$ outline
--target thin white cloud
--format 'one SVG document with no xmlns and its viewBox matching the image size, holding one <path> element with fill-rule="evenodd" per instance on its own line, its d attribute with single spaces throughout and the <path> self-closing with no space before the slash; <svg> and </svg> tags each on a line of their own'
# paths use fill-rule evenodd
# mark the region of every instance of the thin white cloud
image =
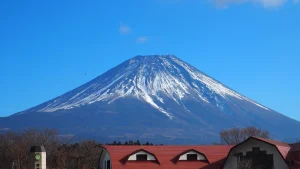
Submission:
<svg viewBox="0 0 300 169">
<path fill-rule="evenodd" d="M 6 131 L 10 130 L 10 128 L 0 128 L 0 131 Z"/>
<path fill-rule="evenodd" d="M 122 23 L 120 23 L 120 27 L 119 30 L 120 34 L 124 35 L 125 34 L 129 34 L 131 32 L 131 28 L 129 26 Z"/>
<path fill-rule="evenodd" d="M 216 5 L 217 7 L 226 8 L 230 5 L 235 4 L 249 3 L 262 5 L 263 7 L 268 8 L 275 8 L 280 6 L 287 2 L 289 0 L 212 0 Z M 293 0 L 296 1 L 300 1 L 300 0 Z"/>
<path fill-rule="evenodd" d="M 270 8 L 274 7 L 277 7 L 282 5 L 288 0 L 255 0 L 258 2 L 256 3 L 261 3 L 264 7 L 268 8 L 272 7 Z"/>
<path fill-rule="evenodd" d="M 136 41 L 137 44 L 141 44 L 146 43 L 149 39 L 149 38 L 145 36 L 141 36 L 137 38 Z"/>
</svg>

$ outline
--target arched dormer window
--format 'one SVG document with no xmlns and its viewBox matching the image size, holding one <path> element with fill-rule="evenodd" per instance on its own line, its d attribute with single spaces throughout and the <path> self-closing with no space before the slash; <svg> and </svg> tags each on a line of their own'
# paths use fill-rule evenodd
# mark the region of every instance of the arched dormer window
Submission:
<svg viewBox="0 0 300 169">
<path fill-rule="evenodd" d="M 143 150 L 141 150 L 129 156 L 128 161 L 153 161 L 157 160 L 155 156 L 154 154 L 153 156 L 153 154 Z"/>
<path fill-rule="evenodd" d="M 205 155 L 202 153 L 198 151 L 191 149 L 189 150 L 187 150 L 181 153 L 175 157 L 171 160 L 174 163 L 176 163 L 180 161 L 198 161 L 205 162 L 209 163 L 209 162 Z"/>
<path fill-rule="evenodd" d="M 125 164 L 127 162 L 144 161 L 152 162 L 160 164 L 159 163 L 159 162 L 156 156 L 152 153 L 143 149 L 141 149 L 131 153 L 120 160 L 121 163 Z"/>
</svg>

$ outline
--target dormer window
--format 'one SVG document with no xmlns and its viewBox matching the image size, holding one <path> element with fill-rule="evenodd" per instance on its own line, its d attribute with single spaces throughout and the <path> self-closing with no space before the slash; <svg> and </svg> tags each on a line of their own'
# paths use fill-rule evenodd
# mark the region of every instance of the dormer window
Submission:
<svg viewBox="0 0 300 169">
<path fill-rule="evenodd" d="M 189 161 L 197 161 L 197 154 L 187 154 L 186 156 L 188 157 L 186 158 L 188 162 Z"/>
<path fill-rule="evenodd" d="M 136 161 L 147 161 L 147 154 L 137 154 L 136 157 Z"/>
<path fill-rule="evenodd" d="M 185 153 L 181 155 L 180 154 L 179 161 L 206 161 L 206 157 L 202 154 L 198 152 L 194 151 L 190 151 L 186 153 Z"/>
<path fill-rule="evenodd" d="M 189 161 L 198 161 L 205 162 L 209 163 L 209 162 L 205 155 L 202 153 L 192 149 L 188 150 L 187 150 L 178 155 L 171 160 L 174 164 L 178 162 Z"/>
<path fill-rule="evenodd" d="M 128 155 L 121 159 L 122 163 L 125 164 L 126 162 L 127 161 L 132 162 L 136 161 L 151 162 L 160 164 L 159 163 L 159 162 L 155 155 L 150 152 L 149 152 L 145 150 L 142 149 L 138 150 Z"/>
</svg>

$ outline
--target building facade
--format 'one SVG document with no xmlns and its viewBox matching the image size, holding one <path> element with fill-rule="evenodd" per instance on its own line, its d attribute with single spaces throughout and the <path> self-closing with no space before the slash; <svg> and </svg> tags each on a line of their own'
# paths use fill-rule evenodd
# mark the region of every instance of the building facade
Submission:
<svg viewBox="0 0 300 169">
<path fill-rule="evenodd" d="M 264 139 L 255 137 L 251 137 L 239 144 L 234 146 L 222 145 L 196 146 L 124 146 L 105 146 L 101 154 L 99 165 L 99 169 L 178 169 L 255 169 L 300 169 L 300 162 L 298 166 L 299 151 L 300 144 L 289 144 L 272 140 Z"/>
</svg>

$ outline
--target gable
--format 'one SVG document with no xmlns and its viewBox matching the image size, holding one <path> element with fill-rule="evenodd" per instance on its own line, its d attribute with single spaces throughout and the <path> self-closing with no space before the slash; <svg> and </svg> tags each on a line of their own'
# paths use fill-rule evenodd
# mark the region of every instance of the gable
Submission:
<svg viewBox="0 0 300 169">
<path fill-rule="evenodd" d="M 253 149 L 254 148 L 259 147 L 261 151 L 272 151 L 274 153 L 278 154 L 280 153 L 276 152 L 276 147 L 272 145 L 266 143 L 255 139 L 250 139 L 237 146 L 233 148 L 234 152 L 238 151 L 249 152 L 247 151 L 252 151 Z"/>
<path fill-rule="evenodd" d="M 251 163 L 256 160 L 256 157 L 259 154 L 264 156 L 265 160 L 263 161 L 269 161 L 271 165 L 274 165 L 274 169 L 284 169 L 288 168 L 286 163 L 281 153 L 275 145 L 271 144 L 268 142 L 254 138 L 251 137 L 245 141 L 239 144 L 232 148 L 228 154 L 227 158 L 225 162 L 224 167 L 223 169 L 229 169 L 236 168 L 238 164 L 237 164 L 239 161 L 239 166 L 242 162 L 241 159 L 245 159 L 244 160 L 248 159 L 248 162 Z M 258 154 L 256 156 L 254 154 Z"/>
</svg>

